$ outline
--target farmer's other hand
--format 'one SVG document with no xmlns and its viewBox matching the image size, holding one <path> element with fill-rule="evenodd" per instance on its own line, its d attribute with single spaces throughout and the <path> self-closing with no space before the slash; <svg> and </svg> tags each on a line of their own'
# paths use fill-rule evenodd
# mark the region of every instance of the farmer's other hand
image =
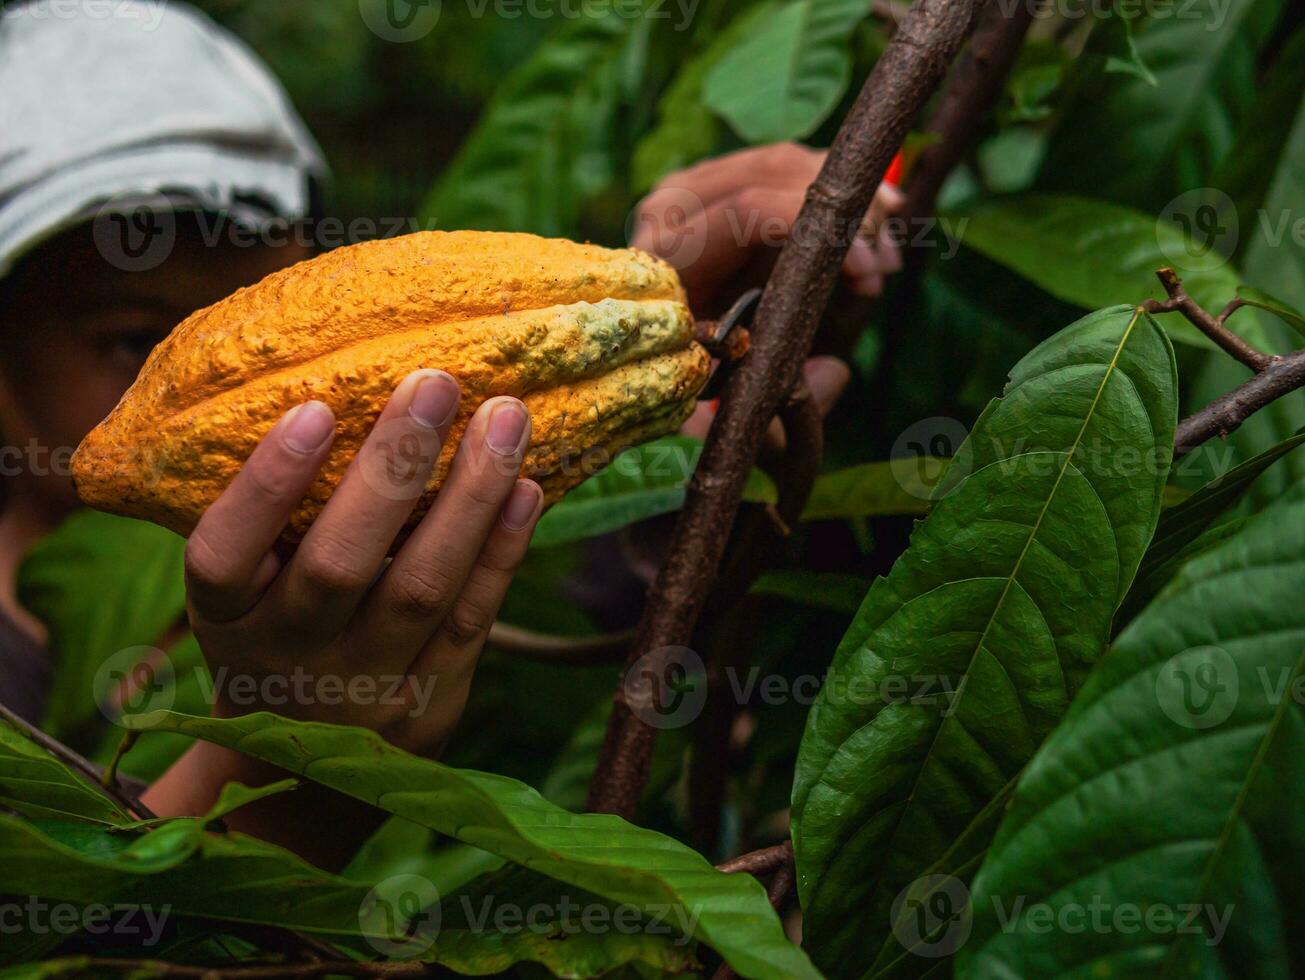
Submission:
<svg viewBox="0 0 1305 980">
<path fill-rule="evenodd" d="M 335 433 L 331 408 L 313 401 L 291 410 L 264 438 L 230 486 L 206 511 L 186 546 L 186 576 L 190 621 L 215 678 L 215 713 L 227 716 L 265 709 L 293 717 L 369 727 L 409 751 L 432 755 L 440 750 L 460 718 L 480 651 L 541 512 L 542 493 L 537 483 L 517 478 L 532 427 L 525 405 L 513 397 L 492 398 L 479 408 L 466 429 L 453 465 L 435 502 L 390 563 L 385 560 L 438 459 L 460 397 L 456 381 L 444 372 L 423 369 L 401 382 L 339 486 L 294 552 L 283 560 L 274 549 L 277 539 L 326 458 Z M 398 456 L 409 467 L 397 481 L 389 464 Z"/>
<path fill-rule="evenodd" d="M 665 177 L 636 208 L 631 245 L 665 259 L 677 268 L 696 314 L 703 316 L 716 315 L 743 290 L 764 281 L 799 212 L 807 190 L 823 163 L 827 153 L 789 142 L 742 150 L 706 161 Z M 884 227 L 885 219 L 901 210 L 904 199 L 897 187 L 885 182 L 879 189 L 841 268 L 846 285 L 856 294 L 874 297 L 882 292 L 885 276 L 902 268 L 899 250 Z"/>
</svg>

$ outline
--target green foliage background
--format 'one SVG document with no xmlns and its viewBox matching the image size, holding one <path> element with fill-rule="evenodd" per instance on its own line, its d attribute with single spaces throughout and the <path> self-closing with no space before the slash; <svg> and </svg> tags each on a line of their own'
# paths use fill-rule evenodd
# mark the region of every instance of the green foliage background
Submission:
<svg viewBox="0 0 1305 980">
<path fill-rule="evenodd" d="M 552 945 L 477 934 L 451 919 L 431 960 L 461 971 L 649 976 L 731 963 L 746 976 L 898 976 L 954 967 L 963 975 L 1060 975 L 1093 961 L 1123 975 L 1300 975 L 1288 924 L 1300 922 L 1302 730 L 1301 704 L 1246 695 L 1230 729 L 1177 729 L 1162 709 L 1173 657 L 1222 644 L 1245 692 L 1261 667 L 1301 677 L 1302 509 L 1304 394 L 1282 399 L 1224 442 L 1167 469 L 1173 422 L 1247 376 L 1177 317 L 1135 318 L 1129 308 L 1158 292 L 1152 270 L 1174 264 L 1194 297 L 1215 310 L 1236 293 L 1255 300 L 1231 325 L 1264 351 L 1297 347 L 1305 299 L 1305 250 L 1289 233 L 1305 195 L 1305 13 L 1281 0 L 1159 3 L 1143 17 L 1062 9 L 1038 21 L 975 149 L 942 192 L 940 225 L 909 251 L 917 266 L 870 309 L 837 296 L 819 348 L 850 359 L 856 379 L 827 424 L 826 470 L 775 566 L 700 638 L 704 651 L 743 650 L 745 667 L 792 682 L 811 675 L 875 679 L 889 668 L 950 677 L 977 692 L 954 720 L 929 701 L 863 713 L 826 694 L 811 707 L 793 698 L 748 705 L 750 738 L 733 752 L 722 821 L 704 824 L 692 805 L 703 762 L 691 728 L 662 732 L 638 827 L 562 812 L 580 809 L 617 671 L 608 667 L 555 669 L 488 651 L 456 744 L 441 766 L 383 752 L 357 732 L 257 718 L 206 723 L 194 640 L 173 638 L 174 681 L 124 770 L 149 779 L 197 735 L 283 760 L 292 736 L 309 743 L 317 780 L 348 788 L 360 754 L 385 755 L 358 794 L 397 814 L 340 878 L 239 835 L 208 834 L 198 819 L 135 828 L 61 767 L 0 726 L 1 853 L 19 889 L 58 879 L 70 901 L 112 893 L 173 896 L 199 925 L 167 952 L 199 962 L 231 953 L 224 918 L 274 919 L 278 900 L 345 947 L 365 953 L 375 924 L 354 919 L 360 888 L 403 870 L 423 874 L 447 895 L 584 895 L 605 903 L 661 897 L 708 910 L 696 948 L 618 938 Z M 686 22 L 673 4 L 593 1 L 581 17 L 477 16 L 478 4 L 444 1 L 437 30 L 410 44 L 390 44 L 365 29 L 355 0 L 206 0 L 200 5 L 270 62 L 321 142 L 334 171 L 325 213 L 451 227 L 523 230 L 622 245 L 636 200 L 667 172 L 737 147 L 790 138 L 823 146 L 893 29 L 859 0 L 699 0 Z M 106 662 L 123 648 L 154 642 L 181 613 L 179 541 L 152 527 L 83 514 L 37 548 L 23 571 L 24 600 L 51 625 L 61 662 L 46 729 L 103 762 L 122 735 L 102 714 Z M 952 875 L 984 899 L 1014 892 L 1138 902 L 1232 902 L 1247 909 L 1219 950 L 1154 936 L 1134 942 L 1002 928 L 980 907 L 958 959 L 919 957 L 901 935 L 901 904 L 929 908 L 932 875 Z M 564 581 L 589 560 L 589 537 L 678 509 L 689 467 L 655 470 L 648 448 L 582 487 L 551 513 L 502 613 L 507 622 L 574 636 L 625 625 L 579 605 Z M 811 963 L 786 947 L 759 891 L 724 883 L 704 863 L 787 834 L 791 815 Z M 1163 462 L 1132 482 L 1100 476 L 1124 450 Z M 1055 461 L 1051 480 L 1002 450 L 1030 442 Z M 239 866 L 230 902 L 214 901 L 202 884 Z M 37 937 L 4 951 L 14 964 L 55 949 Z M 386 804 L 385 793 L 417 783 L 449 794 L 438 806 L 420 792 Z M 893 459 L 922 430 L 932 452 L 939 460 Z M 755 473 L 746 507 L 774 501 L 774 483 Z M 549 835 L 560 826 L 591 837 L 597 854 Z M 323 896 L 315 918 L 298 905 L 304 880 Z"/>
</svg>

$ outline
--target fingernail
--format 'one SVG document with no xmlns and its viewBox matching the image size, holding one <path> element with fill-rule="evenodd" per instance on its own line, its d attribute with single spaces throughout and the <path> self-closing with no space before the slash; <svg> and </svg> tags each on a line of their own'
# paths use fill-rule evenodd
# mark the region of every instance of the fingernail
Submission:
<svg viewBox="0 0 1305 980">
<path fill-rule="evenodd" d="M 291 450 L 303 454 L 309 454 L 319 449 L 334 431 L 334 417 L 330 408 L 322 402 L 310 401 L 291 410 L 287 417 L 283 433 L 283 441 Z"/>
<path fill-rule="evenodd" d="M 418 423 L 428 428 L 436 428 L 448 422 L 456 410 L 459 399 L 459 388 L 455 380 L 445 372 L 439 371 L 424 377 L 417 383 L 408 407 L 409 414 Z"/>
<path fill-rule="evenodd" d="M 518 481 L 515 486 L 501 513 L 501 520 L 508 529 L 515 531 L 525 528 L 530 522 L 539 506 L 542 496 L 542 492 L 538 485 L 530 481 Z"/>
<path fill-rule="evenodd" d="M 492 411 L 487 428 L 486 441 L 490 449 L 502 455 L 513 455 L 521 449 L 528 421 L 528 416 L 523 405 L 515 400 L 506 400 L 495 405 Z"/>
</svg>

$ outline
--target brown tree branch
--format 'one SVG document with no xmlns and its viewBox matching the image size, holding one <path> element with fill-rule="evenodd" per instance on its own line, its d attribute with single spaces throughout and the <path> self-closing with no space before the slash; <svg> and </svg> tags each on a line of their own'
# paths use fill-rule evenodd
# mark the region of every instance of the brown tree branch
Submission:
<svg viewBox="0 0 1305 980">
<path fill-rule="evenodd" d="M 1228 354 L 1257 373 L 1265 370 L 1273 361 L 1273 357 L 1258 350 L 1226 327 L 1226 321 L 1230 315 L 1245 304 L 1239 299 L 1232 299 L 1220 314 L 1214 317 L 1197 304 L 1185 291 L 1174 269 L 1165 267 L 1157 270 L 1156 274 L 1169 297 L 1163 301 L 1152 299 L 1145 300 L 1140 306 L 1149 313 L 1180 312 L 1205 335 Z"/>
<path fill-rule="evenodd" d="M 792 843 L 791 839 L 773 847 L 754 852 L 717 866 L 718 871 L 748 871 L 756 875 L 774 872 L 767 889 L 768 900 L 777 913 L 781 910 L 795 882 L 795 865 Z M 712 980 L 734 980 L 738 974 L 727 964 L 722 964 L 713 975 Z"/>
<path fill-rule="evenodd" d="M 1237 388 L 1221 397 L 1180 422 L 1176 430 L 1174 458 L 1179 458 L 1216 436 L 1222 438 L 1236 430 L 1249 417 L 1272 402 L 1294 391 L 1305 387 L 1305 350 L 1298 350 L 1289 354 L 1271 358 L 1268 366 Z"/>
<path fill-rule="evenodd" d="M 1170 268 L 1161 268 L 1156 273 L 1169 297 L 1165 300 L 1147 299 L 1138 306 L 1148 313 L 1179 312 L 1226 352 L 1256 372 L 1252 378 L 1180 422 L 1176 430 L 1174 458 L 1179 458 L 1214 437 L 1225 437 L 1237 429 L 1249 417 L 1275 400 L 1305 386 L 1305 348 L 1281 356 L 1262 353 L 1226 328 L 1226 320 L 1245 304 L 1237 297 L 1229 301 L 1218 315 L 1212 315 L 1193 300 L 1185 291 L 1177 274 Z"/>
<path fill-rule="evenodd" d="M 758 876 L 773 872 L 785 864 L 793 861 L 793 847 L 791 839 L 779 844 L 747 853 L 716 865 L 717 870 L 726 873 L 748 873 Z"/>
<path fill-rule="evenodd" d="M 922 150 L 907 172 L 902 188 L 907 200 L 900 217 L 909 222 L 931 215 L 939 192 L 945 180 L 971 149 L 990 110 L 1000 97 L 1042 0 L 1023 0 L 1008 12 L 1007 5 L 996 0 L 987 0 L 970 41 L 958 58 L 936 107 L 923 131 L 938 138 Z"/>
<path fill-rule="evenodd" d="M 796 382 L 849 245 L 892 158 L 928 95 L 935 90 L 972 26 L 979 0 L 918 0 L 880 58 L 839 131 L 782 250 L 760 301 L 750 351 L 726 381 L 721 403 L 673 533 L 668 555 L 652 588 L 628 662 L 632 666 L 645 658 L 651 671 L 665 665 L 670 647 L 688 642 L 710 592 L 747 477 L 772 417 Z M 589 796 L 589 809 L 632 817 L 646 781 L 656 731 L 638 718 L 627 702 L 624 686 L 618 686 L 607 733 Z"/>
</svg>

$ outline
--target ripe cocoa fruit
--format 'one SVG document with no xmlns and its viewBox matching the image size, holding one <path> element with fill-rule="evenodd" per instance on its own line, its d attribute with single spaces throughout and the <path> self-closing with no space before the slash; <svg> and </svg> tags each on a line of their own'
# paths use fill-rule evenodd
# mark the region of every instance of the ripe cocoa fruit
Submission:
<svg viewBox="0 0 1305 980">
<path fill-rule="evenodd" d="M 512 395 L 522 399 L 532 415 L 533 435 L 522 472 L 540 483 L 550 504 L 622 448 L 674 431 L 688 415 L 708 374 L 709 357 L 693 339 L 693 323 L 674 269 L 646 254 L 509 233 L 426 232 L 342 248 L 289 267 L 187 318 L 157 347 L 112 414 L 86 437 L 72 459 L 73 476 L 82 501 L 105 511 L 150 520 L 186 535 L 279 418 L 294 405 L 317 398 L 335 410 L 338 431 L 329 459 L 290 521 L 286 540 L 298 540 L 323 508 L 398 382 L 415 368 L 441 368 L 457 378 L 463 392 L 458 417 L 408 526 L 418 521 L 438 492 L 470 415 L 489 396 Z"/>
</svg>

